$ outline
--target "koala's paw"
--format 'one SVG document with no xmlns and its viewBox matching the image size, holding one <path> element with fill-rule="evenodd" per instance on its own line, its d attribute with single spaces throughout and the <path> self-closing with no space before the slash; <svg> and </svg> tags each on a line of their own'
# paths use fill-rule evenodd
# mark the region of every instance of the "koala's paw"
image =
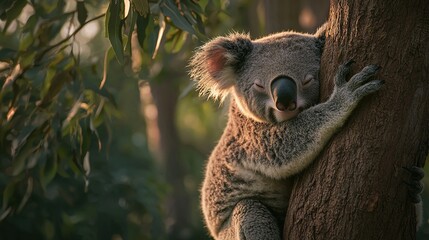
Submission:
<svg viewBox="0 0 429 240">
<path fill-rule="evenodd" d="M 374 65 L 370 65 L 365 67 L 358 73 L 351 77 L 351 79 L 347 82 L 347 76 L 350 72 L 351 66 L 355 61 L 351 60 L 346 63 L 340 66 L 335 78 L 335 85 L 338 91 L 343 92 L 354 100 L 359 100 L 367 95 L 368 95 L 379 90 L 384 83 L 384 80 L 371 80 L 372 77 L 377 73 L 381 66 Z"/>
<path fill-rule="evenodd" d="M 425 174 L 423 169 L 419 167 L 415 166 L 410 166 L 412 167 L 403 167 L 410 175 L 409 180 L 404 180 L 404 181 L 408 188 L 408 194 L 409 198 L 412 203 L 416 204 L 421 202 L 421 197 L 420 195 L 423 190 L 424 186 L 422 182 L 421 181 L 423 178 Z"/>
</svg>

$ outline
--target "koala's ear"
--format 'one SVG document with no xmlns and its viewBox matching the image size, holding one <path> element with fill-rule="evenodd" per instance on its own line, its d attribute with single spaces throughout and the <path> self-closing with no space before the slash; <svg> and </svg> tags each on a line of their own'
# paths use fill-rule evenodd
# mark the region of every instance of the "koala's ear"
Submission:
<svg viewBox="0 0 429 240">
<path fill-rule="evenodd" d="M 215 99 L 223 100 L 228 94 L 231 87 L 235 84 L 236 74 L 245 61 L 248 54 L 252 51 L 253 45 L 248 35 L 242 34 L 234 33 L 226 37 L 218 37 L 205 44 L 197 50 L 190 62 L 190 75 L 197 83 L 197 87 L 201 94 L 207 94 Z"/>
<path fill-rule="evenodd" d="M 318 46 L 322 51 L 325 43 L 327 29 L 328 23 L 326 22 L 321 26 L 320 26 L 314 35 L 318 40 L 317 44 L 317 48 Z"/>
</svg>

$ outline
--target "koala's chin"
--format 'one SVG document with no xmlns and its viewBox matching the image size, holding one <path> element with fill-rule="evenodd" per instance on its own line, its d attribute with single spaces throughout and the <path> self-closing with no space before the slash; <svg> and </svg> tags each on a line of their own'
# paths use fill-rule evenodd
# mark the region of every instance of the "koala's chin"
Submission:
<svg viewBox="0 0 429 240">
<path fill-rule="evenodd" d="M 301 112 L 301 108 L 291 111 L 278 111 L 278 110 L 273 108 L 272 111 L 274 116 L 275 122 L 273 123 L 278 123 L 286 121 L 291 119 L 295 117 Z"/>
</svg>

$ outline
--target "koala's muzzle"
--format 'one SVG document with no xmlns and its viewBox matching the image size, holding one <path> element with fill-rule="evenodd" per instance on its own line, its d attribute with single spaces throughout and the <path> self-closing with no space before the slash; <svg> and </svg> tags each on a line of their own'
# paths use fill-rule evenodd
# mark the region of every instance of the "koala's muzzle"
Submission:
<svg viewBox="0 0 429 240">
<path fill-rule="evenodd" d="M 281 76 L 283 77 L 276 78 L 271 84 L 271 91 L 274 103 L 278 111 L 285 111 L 287 110 L 292 111 L 296 109 L 297 89 L 297 87 L 295 81 L 288 77 L 287 77 Z"/>
</svg>

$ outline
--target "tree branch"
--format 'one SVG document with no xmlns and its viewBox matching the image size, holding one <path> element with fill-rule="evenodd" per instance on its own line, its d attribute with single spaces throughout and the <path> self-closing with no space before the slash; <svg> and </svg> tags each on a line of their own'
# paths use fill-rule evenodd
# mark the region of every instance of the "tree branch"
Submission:
<svg viewBox="0 0 429 240">
<path fill-rule="evenodd" d="M 74 36 L 84 27 L 89 23 L 96 20 L 101 18 L 105 16 L 105 13 L 88 20 L 83 24 L 82 24 L 71 34 L 62 40 L 57 43 L 47 47 L 37 56 L 36 61 L 40 60 L 45 54 L 53 49 L 54 49 L 63 44 L 69 40 Z"/>
</svg>

